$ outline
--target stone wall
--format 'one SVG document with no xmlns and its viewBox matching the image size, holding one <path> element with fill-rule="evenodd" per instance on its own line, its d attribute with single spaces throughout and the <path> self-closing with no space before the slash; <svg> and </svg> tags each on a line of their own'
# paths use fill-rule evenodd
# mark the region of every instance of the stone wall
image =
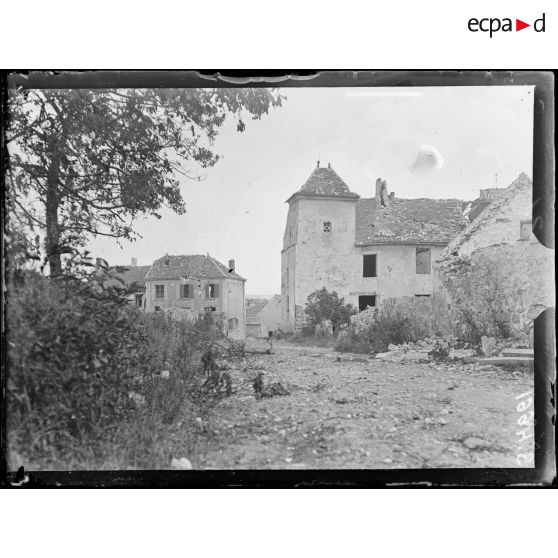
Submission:
<svg viewBox="0 0 558 558">
<path fill-rule="evenodd" d="M 532 183 L 524 173 L 502 192 L 500 199 L 495 200 L 461 233 L 449 244 L 435 264 L 435 283 L 439 282 L 454 312 L 456 318 L 463 327 L 477 328 L 477 333 L 491 335 L 515 337 L 523 341 L 532 340 L 533 321 L 543 309 L 554 306 L 554 252 L 540 244 L 529 228 L 532 214 Z"/>
<path fill-rule="evenodd" d="M 554 306 L 553 267 L 554 260 L 553 252 L 535 241 L 526 241 L 513 244 L 503 244 L 480 248 L 471 253 L 446 261 L 439 271 L 442 284 L 454 312 L 455 319 L 464 327 L 476 327 L 481 334 L 515 338 L 524 342 L 532 343 L 532 330 L 534 320 L 544 308 Z"/>
</svg>

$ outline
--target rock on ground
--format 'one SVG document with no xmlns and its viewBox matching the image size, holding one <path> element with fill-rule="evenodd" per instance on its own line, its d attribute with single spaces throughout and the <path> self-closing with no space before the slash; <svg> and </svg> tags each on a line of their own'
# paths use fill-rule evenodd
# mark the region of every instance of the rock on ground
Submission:
<svg viewBox="0 0 558 558">
<path fill-rule="evenodd" d="M 363 361 L 337 360 L 328 348 L 307 347 L 275 343 L 274 354 L 264 357 L 246 357 L 244 365 L 231 370 L 235 393 L 217 404 L 205 427 L 211 433 L 196 457 L 196 466 L 206 469 L 256 469 L 387 468 L 518 467 L 517 454 L 533 452 L 533 436 L 521 442 L 517 434 L 517 396 L 533 390 L 533 374 L 523 367 L 513 371 L 455 361 L 445 364 L 430 362 L 389 362 L 377 358 Z M 280 382 L 290 393 L 286 396 L 255 399 L 252 383 L 256 370 L 264 370 L 265 383 Z M 533 424 L 526 428 L 532 433 Z"/>
</svg>

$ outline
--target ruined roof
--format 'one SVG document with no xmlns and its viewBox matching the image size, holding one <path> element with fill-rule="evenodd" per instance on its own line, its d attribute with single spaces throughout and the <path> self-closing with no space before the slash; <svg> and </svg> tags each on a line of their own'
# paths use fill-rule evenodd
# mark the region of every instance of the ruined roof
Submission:
<svg viewBox="0 0 558 558">
<path fill-rule="evenodd" d="M 500 189 L 501 193 L 486 206 L 476 216 L 468 225 L 465 229 L 461 230 L 451 241 L 439 258 L 442 259 L 457 250 L 473 236 L 478 232 L 481 232 L 490 221 L 496 219 L 506 208 L 510 200 L 522 192 L 531 191 L 532 187 L 532 183 L 530 179 L 523 171 L 506 189 Z"/>
<path fill-rule="evenodd" d="M 329 165 L 326 167 L 316 167 L 310 176 L 296 194 L 302 194 L 314 196 L 333 196 L 347 198 L 359 198 L 359 195 L 350 191 L 347 185 Z"/>
<path fill-rule="evenodd" d="M 424 198 L 416 199 L 405 199 L 393 198 L 388 205 L 377 210 L 375 198 L 358 200 L 356 208 L 355 245 L 398 242 L 421 243 L 447 243 L 466 226 L 467 222 L 462 210 L 462 203 L 454 199 L 441 200 Z"/>
<path fill-rule="evenodd" d="M 148 280 L 168 280 L 184 278 L 203 279 L 217 279 L 230 278 L 245 281 L 242 277 L 215 259 L 208 255 L 168 255 L 160 258 L 154 261 L 145 279 Z"/>
<path fill-rule="evenodd" d="M 116 273 L 114 274 L 123 281 L 127 285 L 139 284 L 143 285 L 148 272 L 151 267 L 150 265 L 144 266 L 131 266 L 117 266 L 109 268 Z M 116 279 L 111 279 L 106 282 L 106 286 L 120 286 L 123 284 Z"/>
</svg>

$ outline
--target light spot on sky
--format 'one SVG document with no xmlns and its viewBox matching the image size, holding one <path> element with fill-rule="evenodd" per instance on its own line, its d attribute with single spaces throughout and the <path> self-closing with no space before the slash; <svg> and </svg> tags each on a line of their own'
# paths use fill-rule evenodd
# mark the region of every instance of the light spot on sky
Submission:
<svg viewBox="0 0 558 558">
<path fill-rule="evenodd" d="M 412 172 L 417 175 L 428 175 L 437 169 L 440 169 L 443 165 L 443 158 L 441 153 L 434 146 L 421 144 L 415 161 L 411 167 Z"/>
</svg>

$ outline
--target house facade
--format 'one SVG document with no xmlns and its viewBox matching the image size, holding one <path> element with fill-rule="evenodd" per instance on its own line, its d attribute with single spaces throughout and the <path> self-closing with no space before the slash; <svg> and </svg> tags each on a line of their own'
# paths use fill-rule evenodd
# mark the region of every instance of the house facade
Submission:
<svg viewBox="0 0 558 558">
<path fill-rule="evenodd" d="M 282 327 L 282 307 L 280 295 L 275 295 L 270 299 L 246 299 L 246 333 L 248 337 L 261 338 L 267 338 L 270 332 L 274 332 Z"/>
<path fill-rule="evenodd" d="M 360 310 L 380 304 L 383 298 L 410 296 L 430 296 L 435 291 L 431 265 L 455 235 L 466 226 L 466 220 L 459 200 L 399 199 L 388 193 L 386 181 L 377 179 L 373 198 L 363 198 L 353 192 L 331 167 L 322 167 L 318 164 L 304 185 L 287 200 L 289 207 L 283 242 L 281 284 L 282 320 L 285 328 L 289 330 L 300 328 L 304 321 L 303 309 L 309 294 L 323 286 L 329 291 L 333 291 Z"/>
<path fill-rule="evenodd" d="M 435 277 L 454 306 L 468 308 L 475 316 L 484 317 L 484 323 L 494 321 L 507 329 L 506 335 L 523 336 L 532 341 L 532 331 L 534 319 L 544 308 L 555 306 L 554 289 L 554 252 L 539 242 L 533 232 L 532 214 L 533 200 L 532 182 L 523 172 L 512 184 L 499 190 L 474 218 L 468 226 L 452 240 L 435 263 Z"/>
<path fill-rule="evenodd" d="M 215 313 L 222 318 L 225 331 L 231 338 L 244 339 L 246 334 L 245 311 L 245 279 L 236 273 L 234 260 L 229 260 L 228 268 L 209 255 L 180 255 L 174 256 L 166 255 L 154 261 L 145 277 L 144 312 L 163 311 L 178 319 L 192 319 L 206 312 Z"/>
</svg>

